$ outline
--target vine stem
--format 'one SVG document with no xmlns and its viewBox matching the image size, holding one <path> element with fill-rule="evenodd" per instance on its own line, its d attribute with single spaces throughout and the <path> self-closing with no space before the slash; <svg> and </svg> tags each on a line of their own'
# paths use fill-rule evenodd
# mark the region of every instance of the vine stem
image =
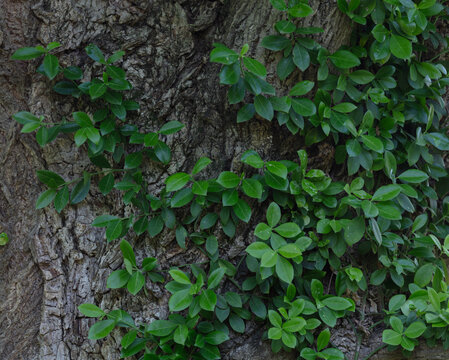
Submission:
<svg viewBox="0 0 449 360">
<path fill-rule="evenodd" d="M 89 173 L 90 176 L 100 175 L 103 174 L 107 174 L 117 172 L 125 172 L 129 170 L 127 169 L 107 169 L 109 170 L 100 171 L 92 173 Z M 80 180 L 82 178 L 76 178 L 76 179 L 69 181 L 65 182 L 65 183 L 60 185 L 58 188 L 68 185 L 72 184 Z"/>
</svg>

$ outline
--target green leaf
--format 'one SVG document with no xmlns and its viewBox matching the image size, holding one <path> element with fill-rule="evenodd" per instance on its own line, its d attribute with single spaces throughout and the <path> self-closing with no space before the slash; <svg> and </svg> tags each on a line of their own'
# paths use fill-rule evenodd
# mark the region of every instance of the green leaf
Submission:
<svg viewBox="0 0 449 360">
<path fill-rule="evenodd" d="M 342 113 L 349 113 L 353 111 L 358 107 L 353 104 L 348 102 L 345 102 L 341 103 L 332 107 L 333 110 Z"/>
<path fill-rule="evenodd" d="M 307 81 L 303 81 L 299 82 L 290 90 L 289 95 L 292 96 L 302 96 L 310 92 L 313 88 L 315 84 L 314 82 L 309 81 L 305 80 Z"/>
<path fill-rule="evenodd" d="M 170 311 L 181 311 L 189 307 L 193 299 L 193 297 L 190 293 L 190 289 L 179 291 L 176 292 L 170 297 L 169 302 L 169 307 Z"/>
<path fill-rule="evenodd" d="M 289 284 L 293 281 L 294 274 L 294 270 L 293 267 L 289 261 L 284 258 L 280 256 L 279 255 L 277 260 L 276 267 L 276 273 L 281 280 Z"/>
<path fill-rule="evenodd" d="M 253 104 L 245 104 L 238 112 L 237 119 L 237 123 L 240 123 L 245 122 L 249 120 L 254 116 L 255 112 L 255 108 Z"/>
<path fill-rule="evenodd" d="M 93 127 L 87 127 L 83 129 L 84 131 L 85 136 L 87 136 L 87 138 L 95 144 L 97 144 L 100 142 L 101 138 L 99 131 L 99 130 Z"/>
<path fill-rule="evenodd" d="M 127 114 L 126 109 L 123 105 L 120 105 L 115 104 L 111 105 L 111 110 L 114 115 L 121 120 L 125 120 Z"/>
<path fill-rule="evenodd" d="M 378 286 L 382 284 L 386 277 L 387 271 L 386 269 L 381 269 L 374 271 L 371 275 L 370 279 L 370 283 L 375 286 Z"/>
<path fill-rule="evenodd" d="M 54 79 L 57 76 L 59 72 L 59 63 L 57 57 L 51 54 L 46 54 L 45 58 L 44 56 L 43 66 L 45 74 L 50 80 Z"/>
<path fill-rule="evenodd" d="M 67 186 L 65 186 L 60 190 L 59 190 L 55 197 L 54 202 L 55 209 L 59 214 L 63 209 L 68 203 L 69 199 L 69 191 Z"/>
<path fill-rule="evenodd" d="M 429 133 L 425 135 L 425 139 L 431 144 L 441 151 L 448 151 L 449 149 L 449 138 L 445 135 L 440 133 L 434 132 L 433 133 Z"/>
<path fill-rule="evenodd" d="M 2 246 L 6 245 L 9 241 L 8 235 L 4 232 L 0 233 L 0 246 Z"/>
<path fill-rule="evenodd" d="M 430 263 L 429 263 L 420 267 L 416 272 L 414 277 L 414 281 L 418 286 L 423 287 L 424 287 L 432 280 L 434 271 L 434 265 Z"/>
<path fill-rule="evenodd" d="M 114 271 L 110 274 L 107 280 L 107 287 L 112 289 L 123 288 L 128 282 L 131 276 L 126 270 L 122 269 Z"/>
<path fill-rule="evenodd" d="M 200 228 L 201 230 L 205 230 L 209 229 L 214 226 L 218 219 L 218 215 L 215 213 L 208 213 L 202 218 L 200 224 Z"/>
<path fill-rule="evenodd" d="M 285 0 L 270 0 L 271 3 L 274 8 L 278 10 L 283 11 L 287 10 L 287 8 L 285 4 Z"/>
<path fill-rule="evenodd" d="M 189 331 L 188 327 L 184 325 L 179 325 L 176 329 L 173 336 L 173 339 L 177 344 L 184 345 L 188 335 Z"/>
<path fill-rule="evenodd" d="M 316 108 L 314 103 L 309 99 L 305 98 L 301 98 L 299 99 L 293 98 L 292 101 L 292 106 L 296 113 L 303 116 L 311 116 L 315 114 L 316 112 Z"/>
<path fill-rule="evenodd" d="M 377 221 L 374 219 L 370 219 L 370 226 L 372 230 L 376 240 L 379 246 L 382 245 L 382 234 L 378 225 Z"/>
<path fill-rule="evenodd" d="M 426 173 L 420 170 L 413 169 L 409 169 L 399 175 L 398 178 L 403 181 L 411 183 L 420 183 L 428 179 L 429 177 Z"/>
<path fill-rule="evenodd" d="M 208 280 L 208 289 L 213 289 L 217 287 L 219 285 L 225 274 L 225 269 L 221 267 L 216 269 L 209 275 Z"/>
<path fill-rule="evenodd" d="M 126 78 L 126 74 L 124 70 L 121 68 L 114 66 L 107 66 L 106 68 L 106 72 L 110 77 L 120 79 L 124 79 Z"/>
<path fill-rule="evenodd" d="M 86 180 L 86 178 L 79 181 L 72 190 L 71 195 L 71 204 L 75 204 L 79 203 L 85 199 L 89 191 L 91 182 L 90 177 L 90 175 Z"/>
<path fill-rule="evenodd" d="M 41 127 L 41 122 L 27 122 L 23 127 L 21 131 L 21 133 L 28 133 L 32 132 L 40 127 Z"/>
<path fill-rule="evenodd" d="M 256 227 L 254 233 L 257 237 L 263 240 L 268 240 L 270 237 L 272 233 L 272 229 L 267 224 L 263 223 L 259 223 Z"/>
<path fill-rule="evenodd" d="M 104 56 L 102 52 L 96 45 L 90 44 L 85 49 L 87 55 L 93 60 L 102 64 L 106 64 Z"/>
<path fill-rule="evenodd" d="M 260 259 L 266 252 L 271 250 L 271 248 L 266 244 L 262 242 L 255 242 L 251 244 L 246 248 L 246 252 L 252 256 Z"/>
<path fill-rule="evenodd" d="M 89 90 L 89 94 L 92 100 L 96 99 L 100 97 L 105 93 L 107 89 L 106 85 L 102 82 L 98 83 L 95 83 L 90 86 Z"/>
<path fill-rule="evenodd" d="M 273 174 L 278 176 L 286 180 L 288 172 L 287 167 L 283 164 L 279 162 L 275 161 L 270 161 L 265 164 L 267 170 Z"/>
<path fill-rule="evenodd" d="M 91 340 L 96 340 L 101 339 L 107 336 L 114 328 L 116 323 L 115 320 L 107 319 L 109 320 L 103 320 L 96 323 L 92 326 L 90 327 L 88 337 Z"/>
<path fill-rule="evenodd" d="M 13 55 L 12 54 L 11 59 L 16 60 L 29 60 L 40 56 L 45 53 L 45 49 L 41 48 L 33 47 L 24 47 L 15 51 Z"/>
<path fill-rule="evenodd" d="M 29 112 L 23 111 L 17 113 L 12 116 L 14 120 L 23 125 L 24 125 L 31 122 L 32 123 L 40 123 L 40 119 L 36 116 Z"/>
<path fill-rule="evenodd" d="M 184 187 L 190 180 L 190 175 L 182 172 L 180 172 L 172 175 L 168 177 L 165 181 L 166 186 L 166 190 L 169 192 L 176 191 Z"/>
<path fill-rule="evenodd" d="M 49 189 L 41 193 L 36 202 L 35 208 L 38 209 L 39 209 L 43 208 L 47 206 L 52 202 L 56 195 L 57 194 L 57 190 L 53 189 Z"/>
<path fill-rule="evenodd" d="M 402 334 L 403 330 L 403 324 L 401 320 L 397 317 L 396 316 L 392 316 L 389 321 L 392 328 L 395 331 Z"/>
<path fill-rule="evenodd" d="M 104 311 L 95 305 L 91 304 L 82 304 L 78 306 L 79 311 L 86 316 L 91 317 L 100 317 L 104 315 L 105 315 Z"/>
<path fill-rule="evenodd" d="M 348 221 L 344 228 L 344 238 L 347 244 L 351 246 L 353 245 L 362 239 L 365 233 L 365 221 L 363 217 L 358 217 L 354 219 L 349 221 Z"/>
<path fill-rule="evenodd" d="M 296 317 L 286 321 L 281 328 L 285 331 L 291 333 L 298 332 L 304 328 L 307 323 L 304 319 L 300 317 Z"/>
<path fill-rule="evenodd" d="M 286 258 L 295 258 L 301 255 L 303 253 L 302 252 L 299 246 L 295 244 L 289 243 L 291 244 L 287 244 L 280 247 L 277 251 L 279 254 Z"/>
<path fill-rule="evenodd" d="M 233 307 L 240 308 L 242 307 L 242 300 L 240 295 L 234 292 L 226 292 L 225 294 L 225 298 L 228 304 Z"/>
<path fill-rule="evenodd" d="M 310 56 L 308 50 L 302 46 L 298 44 L 295 44 L 292 54 L 293 54 L 293 62 L 300 70 L 304 72 L 310 65 Z"/>
<path fill-rule="evenodd" d="M 231 313 L 231 314 L 229 317 L 229 322 L 231 326 L 232 329 L 236 332 L 240 333 L 244 333 L 245 331 L 245 324 L 243 320 L 240 317 L 233 313 Z"/>
<path fill-rule="evenodd" d="M 88 127 L 92 127 L 93 125 L 93 123 L 91 119 L 86 113 L 82 112 L 73 112 L 72 115 L 75 121 L 79 126 L 83 128 Z"/>
<path fill-rule="evenodd" d="M 224 64 L 231 64 L 237 61 L 239 56 L 238 55 L 235 51 L 228 48 L 222 44 L 217 43 L 213 45 L 215 46 L 215 47 L 210 54 L 210 61 L 213 62 Z"/>
<path fill-rule="evenodd" d="M 103 227 L 107 226 L 110 222 L 119 219 L 115 216 L 113 216 L 108 214 L 104 214 L 97 217 L 96 217 L 92 223 L 92 226 L 97 227 Z"/>
<path fill-rule="evenodd" d="M 379 216 L 380 216 L 386 219 L 393 220 L 398 220 L 402 219 L 401 212 L 398 208 L 397 206 L 387 203 L 377 203 L 376 206 L 379 212 Z"/>
<path fill-rule="evenodd" d="M 348 75 L 351 80 L 360 85 L 364 85 L 369 83 L 374 80 L 375 76 L 370 72 L 366 70 L 356 70 Z"/>
<path fill-rule="evenodd" d="M 212 160 L 206 157 L 201 157 L 203 158 L 198 159 L 192 171 L 192 175 L 195 175 L 199 173 L 200 172 L 212 162 Z"/>
<path fill-rule="evenodd" d="M 331 327 L 334 327 L 336 324 L 337 319 L 335 314 L 333 311 L 326 307 L 322 307 L 324 308 L 320 308 L 318 312 L 321 319 L 325 324 Z"/>
<path fill-rule="evenodd" d="M 267 214 L 266 215 L 269 226 L 272 227 L 276 226 L 279 222 L 281 217 L 281 212 L 280 208 L 277 203 L 273 202 L 271 202 L 267 210 Z"/>
<path fill-rule="evenodd" d="M 243 62 L 245 66 L 248 70 L 256 75 L 261 77 L 265 77 L 267 73 L 265 66 L 256 60 L 248 57 L 243 57 Z"/>
<path fill-rule="evenodd" d="M 389 185 L 383 186 L 378 189 L 374 194 L 372 198 L 372 201 L 386 201 L 391 200 L 397 197 L 400 193 L 402 189 L 399 185 L 395 184 L 391 184 Z"/>
<path fill-rule="evenodd" d="M 416 338 L 422 335 L 427 328 L 425 323 L 418 321 L 417 322 L 413 322 L 405 331 L 404 334 L 409 338 L 415 339 Z"/>
<path fill-rule="evenodd" d="M 299 18 L 306 17 L 310 15 L 314 12 L 312 8 L 308 5 L 303 3 L 300 3 L 288 9 L 288 14 L 293 17 Z"/>
<path fill-rule="evenodd" d="M 213 311 L 217 302 L 217 296 L 213 290 L 212 290 L 206 289 L 208 290 L 205 290 L 201 293 L 199 302 L 200 306 L 203 310 L 209 311 Z"/>
<path fill-rule="evenodd" d="M 192 186 L 192 190 L 193 194 L 198 195 L 207 195 L 207 191 L 209 186 L 209 182 L 207 181 L 195 181 Z"/>
<path fill-rule="evenodd" d="M 108 223 L 106 230 L 106 239 L 109 241 L 115 240 L 115 239 L 119 238 L 122 232 L 123 228 L 123 223 L 121 219 L 117 219 L 112 221 Z"/>
<path fill-rule="evenodd" d="M 213 236 L 209 236 L 206 241 L 206 249 L 209 254 L 214 255 L 218 250 L 218 242 L 216 237 L 212 235 Z"/>
<path fill-rule="evenodd" d="M 392 54 L 398 58 L 403 59 L 408 59 L 411 57 L 412 53 L 412 42 L 407 39 L 401 36 L 393 34 L 390 39 L 390 50 Z"/>
<path fill-rule="evenodd" d="M 178 326 L 178 324 L 174 322 L 167 320 L 155 320 L 148 325 L 147 330 L 149 333 L 155 336 L 162 337 L 167 336 L 173 332 Z"/>
<path fill-rule="evenodd" d="M 219 345 L 228 340 L 229 340 L 229 336 L 224 332 L 220 331 L 214 331 L 212 332 L 207 334 L 204 338 L 205 342 L 214 345 Z"/>
<path fill-rule="evenodd" d="M 406 299 L 405 295 L 401 294 L 400 294 L 393 296 L 389 301 L 389 311 L 391 312 L 395 312 L 399 310 L 406 301 Z"/>
<path fill-rule="evenodd" d="M 159 133 L 163 134 L 164 135 L 169 135 L 175 133 L 179 131 L 185 127 L 186 126 L 178 121 L 170 121 L 165 124 L 159 129 Z"/>
<path fill-rule="evenodd" d="M 360 61 L 358 57 L 349 51 L 345 50 L 339 50 L 329 57 L 334 65 L 338 67 L 343 69 L 347 69 L 355 67 L 359 65 L 360 65 Z"/>
<path fill-rule="evenodd" d="M 64 75 L 67 79 L 72 80 L 78 80 L 82 79 L 83 75 L 83 70 L 78 67 L 74 66 L 70 66 L 64 69 Z"/>
<path fill-rule="evenodd" d="M 392 345 L 398 345 L 400 344 L 402 340 L 402 336 L 401 334 L 394 331 L 395 330 L 386 329 L 388 330 L 384 330 L 382 334 L 382 341 L 387 344 Z"/>
<path fill-rule="evenodd" d="M 171 200 L 171 206 L 174 208 L 178 208 L 184 206 L 190 202 L 193 198 L 193 194 L 191 189 L 189 188 L 185 188 L 181 190 L 177 191 Z"/>
<path fill-rule="evenodd" d="M 267 308 L 264 303 L 259 297 L 255 296 L 251 296 L 250 303 L 249 301 L 251 311 L 255 314 L 258 318 L 265 319 L 267 315 Z"/>
<path fill-rule="evenodd" d="M 143 216 L 138 219 L 138 220 L 134 222 L 133 227 L 134 230 L 137 235 L 140 235 L 147 231 L 149 223 L 148 221 L 148 217 L 147 216 Z"/>
<path fill-rule="evenodd" d="M 238 186 L 240 182 L 240 177 L 234 173 L 229 171 L 226 171 L 221 173 L 217 179 L 217 183 L 218 183 L 225 188 L 229 189 L 234 188 Z"/>
<path fill-rule="evenodd" d="M 271 103 L 267 98 L 262 95 L 257 95 L 254 100 L 254 106 L 256 111 L 261 117 L 270 121 L 273 119 L 274 113 L 273 107 Z"/>
<path fill-rule="evenodd" d="M 239 82 L 240 76 L 240 68 L 239 63 L 235 63 L 230 65 L 224 65 L 221 70 L 219 74 L 220 83 L 222 84 L 229 85 L 233 85 Z"/>
<path fill-rule="evenodd" d="M 384 151 L 384 146 L 381 140 L 377 138 L 374 136 L 366 135 L 362 135 L 362 141 L 365 146 L 371 150 L 372 150 L 378 153 L 383 153 Z"/>
<path fill-rule="evenodd" d="M 237 203 L 233 206 L 233 210 L 236 216 L 241 220 L 246 223 L 248 223 L 251 217 L 251 209 L 245 200 L 241 199 L 239 199 Z"/>
<path fill-rule="evenodd" d="M 164 226 L 164 222 L 161 215 L 157 216 L 155 216 L 149 221 L 148 228 L 148 232 L 151 237 L 153 237 L 157 235 L 162 231 Z"/>
<path fill-rule="evenodd" d="M 269 35 L 271 36 L 267 36 L 261 41 L 261 46 L 270 50 L 277 51 L 285 49 L 285 48 L 291 44 L 290 40 L 284 36 L 276 35 Z"/>
<path fill-rule="evenodd" d="M 428 215 L 425 213 L 417 216 L 414 221 L 412 227 L 412 231 L 413 233 L 422 228 L 427 224 L 428 219 Z"/>
<path fill-rule="evenodd" d="M 377 216 L 379 212 L 376 206 L 372 202 L 365 200 L 363 200 L 361 205 L 365 215 L 365 217 L 370 218 Z"/>
<path fill-rule="evenodd" d="M 273 310 L 269 310 L 268 313 L 269 319 L 271 324 L 277 328 L 281 328 L 282 326 L 282 319 L 279 314 L 275 311 Z"/>
<path fill-rule="evenodd" d="M 254 198 L 259 199 L 262 197 L 263 189 L 262 185 L 258 180 L 254 179 L 244 179 L 242 182 L 242 188 L 244 193 L 248 196 Z"/>
<path fill-rule="evenodd" d="M 46 185 L 51 188 L 56 188 L 64 184 L 65 184 L 65 182 L 63 178 L 59 175 L 51 171 L 43 170 L 39 170 L 36 172 L 39 180 Z"/>
<path fill-rule="evenodd" d="M 140 152 L 132 153 L 130 154 L 125 157 L 125 169 L 133 169 L 139 167 L 141 164 L 143 159 L 142 152 L 138 151 Z"/>
<path fill-rule="evenodd" d="M 125 240 L 122 240 L 120 244 L 120 248 L 123 255 L 124 259 L 126 259 L 134 266 L 136 266 L 136 260 L 134 252 L 129 242 Z"/>
<path fill-rule="evenodd" d="M 99 181 L 98 186 L 103 195 L 106 195 L 113 189 L 114 185 L 114 177 L 112 173 L 109 174 L 105 176 Z"/>
<path fill-rule="evenodd" d="M 344 298 L 340 297 L 335 297 L 334 295 L 333 297 L 329 297 L 325 299 L 321 300 L 322 303 L 331 309 L 336 311 L 340 311 L 348 309 L 352 307 L 352 303 L 348 300 Z"/>
<path fill-rule="evenodd" d="M 135 271 L 132 275 L 127 284 L 127 288 L 130 293 L 134 295 L 135 295 L 141 290 L 145 283 L 145 279 L 143 274 L 139 271 Z"/>
<path fill-rule="evenodd" d="M 317 351 L 319 352 L 325 348 L 326 348 L 330 340 L 330 333 L 329 329 L 324 329 L 319 335 L 317 339 Z"/>
<path fill-rule="evenodd" d="M 223 192 L 222 197 L 222 202 L 223 206 L 231 206 L 235 205 L 238 201 L 239 198 L 237 189 L 233 188 L 235 189 L 230 189 Z"/>
<path fill-rule="evenodd" d="M 297 236 L 301 231 L 301 230 L 297 224 L 292 222 L 288 222 L 290 223 L 286 223 L 282 224 L 274 229 L 277 233 L 284 237 L 289 238 L 293 238 Z"/>
<path fill-rule="evenodd" d="M 177 282 L 183 284 L 190 285 L 191 283 L 191 282 L 188 276 L 182 271 L 178 269 L 173 269 L 169 271 L 169 272 L 172 278 Z"/>
</svg>

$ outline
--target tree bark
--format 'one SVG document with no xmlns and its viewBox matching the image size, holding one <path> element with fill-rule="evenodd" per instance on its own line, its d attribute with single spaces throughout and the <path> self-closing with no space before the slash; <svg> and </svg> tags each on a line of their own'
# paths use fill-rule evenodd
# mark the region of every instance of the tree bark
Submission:
<svg viewBox="0 0 449 360">
<path fill-rule="evenodd" d="M 55 122 L 77 110 L 89 110 L 85 103 L 54 94 L 49 83 L 34 72 L 35 64 L 8 60 L 14 49 L 57 41 L 64 45 L 59 52 L 61 64 L 87 67 L 90 77 L 99 73 L 84 52 L 84 46 L 94 42 L 108 55 L 121 48 L 126 51 L 123 64 L 134 87 L 131 97 L 140 102 L 141 110 L 131 121 L 146 131 L 157 129 L 166 121 L 177 120 L 185 124 L 185 129 L 168 141 L 174 156 L 168 168 L 149 166 L 145 174 L 151 189 L 156 191 L 165 177 L 177 171 L 190 170 L 198 157 L 207 156 L 214 160 L 210 175 L 238 168 L 241 153 L 252 148 L 268 159 L 279 159 L 295 153 L 301 146 L 297 139 L 274 124 L 256 120 L 240 125 L 235 123 L 236 108 L 225 104 L 226 91 L 218 82 L 218 66 L 207 61 L 213 42 L 221 42 L 236 50 L 246 43 L 251 45 L 251 54 L 268 65 L 272 75 L 277 61 L 256 46 L 281 16 L 266 0 L 77 0 L 42 0 L 38 2 L 23 0 L 4 0 L 0 5 L 0 219 L 0 229 L 10 236 L 9 244 L 0 248 L 0 358 L 5 360 L 24 359 L 119 359 L 119 333 L 95 343 L 86 339 L 92 321 L 81 316 L 76 307 L 85 302 L 94 303 L 105 309 L 121 308 L 145 322 L 167 316 L 167 294 L 162 287 L 151 285 L 150 296 L 128 296 L 125 291 L 106 289 L 106 279 L 110 272 L 120 267 L 122 261 L 117 242 L 106 244 L 103 232 L 90 226 L 95 217 L 104 213 L 122 215 L 129 211 L 116 196 L 103 197 L 95 186 L 84 203 L 67 208 L 59 216 L 52 208 L 36 211 L 34 205 L 37 195 L 43 190 L 34 173 L 37 169 L 46 169 L 60 173 L 66 180 L 75 178 L 91 167 L 84 151 L 76 148 L 69 137 L 62 137 L 41 149 L 32 136 L 20 134 L 20 127 L 10 118 L 13 113 L 24 109 Z M 337 10 L 335 2 L 314 0 L 311 5 L 317 12 L 303 24 L 323 27 L 326 31 L 318 38 L 321 43 L 332 50 L 348 42 L 352 24 Z M 156 239 L 129 237 L 140 259 L 146 256 L 156 256 L 163 268 L 197 260 L 200 256 L 192 251 L 182 251 L 174 244 L 174 233 L 167 231 Z M 261 342 L 261 330 L 251 323 L 246 334 L 237 336 L 223 348 L 224 359 L 288 359 L 290 355 L 271 355 L 268 342 Z M 355 336 L 343 325 L 332 340 L 351 355 L 355 348 Z M 244 249 L 250 229 L 242 229 L 232 245 L 223 245 L 231 260 Z M 362 352 L 368 353 L 375 346 L 364 341 Z"/>
</svg>

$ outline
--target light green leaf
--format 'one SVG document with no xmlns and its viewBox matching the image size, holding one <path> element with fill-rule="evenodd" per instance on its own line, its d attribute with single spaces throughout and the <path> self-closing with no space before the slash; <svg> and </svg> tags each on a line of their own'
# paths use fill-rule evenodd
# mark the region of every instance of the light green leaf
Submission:
<svg viewBox="0 0 449 360">
<path fill-rule="evenodd" d="M 402 59 L 408 59 L 411 57 L 412 53 L 412 45 L 411 41 L 401 36 L 393 34 L 390 39 L 390 50 L 395 57 Z"/>
</svg>

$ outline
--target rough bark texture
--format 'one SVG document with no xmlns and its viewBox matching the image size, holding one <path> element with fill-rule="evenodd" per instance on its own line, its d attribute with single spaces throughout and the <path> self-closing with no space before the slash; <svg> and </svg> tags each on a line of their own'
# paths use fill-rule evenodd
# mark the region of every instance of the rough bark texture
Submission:
<svg viewBox="0 0 449 360">
<path fill-rule="evenodd" d="M 121 266 L 121 257 L 116 243 L 106 244 L 103 232 L 89 225 L 95 217 L 106 212 L 121 215 L 127 212 L 118 199 L 103 197 L 94 187 L 86 202 L 66 209 L 60 216 L 52 209 L 34 211 L 35 199 L 42 189 L 35 176 L 36 169 L 48 169 L 59 173 L 67 179 L 76 178 L 90 164 L 84 152 L 76 149 L 70 137 L 62 137 L 42 150 L 31 135 L 21 135 L 19 126 L 11 120 L 11 114 L 25 109 L 55 121 L 77 109 L 88 109 L 82 101 L 68 100 L 51 92 L 48 82 L 34 72 L 35 65 L 10 61 L 9 57 L 16 48 L 57 41 L 63 44 L 59 56 L 64 65 L 83 65 L 91 63 L 82 50 L 88 43 L 96 43 L 108 54 L 121 48 L 127 51 L 124 64 L 134 88 L 131 96 L 141 103 L 140 114 L 131 120 L 146 130 L 155 129 L 168 120 L 180 120 L 187 127 L 172 139 L 173 160 L 168 168 L 150 166 L 145 174 L 154 191 L 168 174 L 181 170 L 190 170 L 197 158 L 207 156 L 214 160 L 211 174 L 238 167 L 240 155 L 248 149 L 258 150 L 268 160 L 287 156 L 302 147 L 296 138 L 265 121 L 241 125 L 235 123 L 235 109 L 226 106 L 225 91 L 217 82 L 218 65 L 208 63 L 208 54 L 214 41 L 222 42 L 232 48 L 238 48 L 248 42 L 253 50 L 263 36 L 270 32 L 279 13 L 273 10 L 267 0 L 86 0 L 3 0 L 0 5 L 0 230 L 9 233 L 10 243 L 0 249 L 0 360 L 21 359 L 119 359 L 118 333 L 102 342 L 87 341 L 87 332 L 92 321 L 80 316 L 77 306 L 88 301 L 106 309 L 122 308 L 144 321 L 166 317 L 168 298 L 162 287 L 153 286 L 149 296 L 128 297 L 125 292 L 106 290 L 106 279 L 111 271 Z M 318 40 L 333 51 L 346 42 L 351 31 L 350 24 L 337 10 L 334 1 L 311 1 L 317 15 L 307 19 L 307 25 L 323 26 L 326 31 Z M 143 237 L 131 239 L 140 257 L 157 256 L 163 268 L 199 259 L 198 253 L 182 251 L 173 244 L 174 234 L 165 232 L 155 240 Z M 294 359 L 287 354 L 271 355 L 268 344 L 260 341 L 261 331 L 253 323 L 245 335 L 236 337 L 224 349 L 226 359 Z M 332 340 L 351 356 L 357 344 L 352 330 L 344 325 Z M 232 245 L 225 245 L 225 252 L 231 258 L 241 252 L 248 240 L 248 230 L 240 229 L 240 234 Z M 362 341 L 361 354 L 366 354 L 379 343 L 378 333 Z M 417 351 L 415 359 L 444 359 L 448 355 Z M 254 56 L 269 63 L 272 71 L 276 62 L 274 58 L 266 58 L 261 48 Z M 98 75 L 98 69 L 90 67 L 92 76 Z M 325 164 L 317 163 L 317 167 L 326 168 Z"/>
</svg>

